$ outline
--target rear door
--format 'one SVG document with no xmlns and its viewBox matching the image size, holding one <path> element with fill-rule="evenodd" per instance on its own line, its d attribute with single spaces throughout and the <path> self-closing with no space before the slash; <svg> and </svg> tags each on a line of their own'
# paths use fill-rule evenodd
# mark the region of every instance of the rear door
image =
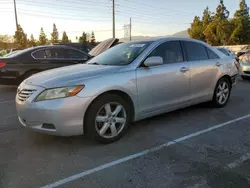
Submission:
<svg viewBox="0 0 250 188">
<path fill-rule="evenodd" d="M 214 87 L 218 79 L 218 75 L 220 71 L 221 60 L 218 55 L 208 48 L 200 43 L 187 41 L 183 42 L 187 58 L 190 64 L 190 73 L 191 83 L 190 87 L 191 97 L 191 101 L 201 101 L 206 99 L 210 97 L 213 93 Z"/>
</svg>

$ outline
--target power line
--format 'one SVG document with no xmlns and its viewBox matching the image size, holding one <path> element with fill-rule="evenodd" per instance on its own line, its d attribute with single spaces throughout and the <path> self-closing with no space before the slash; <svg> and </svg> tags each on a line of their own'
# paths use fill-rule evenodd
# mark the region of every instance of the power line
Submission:
<svg viewBox="0 0 250 188">
<path fill-rule="evenodd" d="M 23 15 L 36 16 L 40 16 L 48 18 L 53 18 L 66 20 L 65 19 L 76 21 L 86 21 L 86 19 L 70 18 L 70 17 L 54 16 L 51 15 L 51 16 L 44 14 L 35 13 L 31 13 L 24 11 L 19 11 L 19 13 Z M 92 17 L 91 20 L 92 22 L 96 22 L 95 21 L 100 23 L 101 22 L 107 23 L 105 21 L 105 20 L 98 18 L 94 20 Z M 88 20 L 90 20 L 89 18 Z"/>
<path fill-rule="evenodd" d="M 36 2 L 27 0 L 23 0 L 20 2 L 18 2 L 18 4 L 29 5 L 37 6 L 42 7 L 53 8 L 65 10 L 78 10 L 82 12 L 86 10 L 87 9 L 93 8 L 94 7 L 89 7 L 85 6 L 83 7 L 80 5 L 76 6 L 78 7 L 68 5 L 66 6 L 59 4 L 50 3 L 46 3 Z M 94 12 L 101 12 L 99 11 L 98 10 L 98 9 L 104 11 L 108 11 L 109 9 L 109 7 L 105 6 L 107 7 L 101 6 L 103 7 L 96 7 L 95 10 L 91 10 Z"/>
<path fill-rule="evenodd" d="M 170 12 L 174 12 L 174 10 L 166 8 L 160 7 L 159 7 L 152 5 L 144 3 L 139 4 L 135 2 L 128 0 L 123 0 L 132 4 L 136 4 L 137 6 L 141 5 L 140 6 L 148 8 L 153 8 L 155 12 L 156 9 L 158 9 Z M 188 15 L 192 13 L 188 12 L 185 12 L 187 13 L 183 12 L 183 11 L 181 12 L 186 14 L 182 14 L 184 15 Z"/>
<path fill-rule="evenodd" d="M 73 19 L 75 18 L 79 20 L 83 20 L 83 19 L 79 19 L 79 16 L 71 15 L 66 15 L 62 13 L 55 13 L 40 11 L 34 11 L 32 10 L 19 8 L 18 10 L 24 13 L 29 13 L 33 15 L 46 15 L 52 17 L 66 18 L 73 18 Z M 110 18 L 108 17 L 102 17 L 102 18 L 90 16 L 84 16 L 85 18 L 90 18 L 94 20 L 94 19 L 99 20 L 110 20 Z M 86 19 L 84 19 L 85 20 L 86 22 Z M 91 19 L 87 19 L 89 20 Z"/>
</svg>

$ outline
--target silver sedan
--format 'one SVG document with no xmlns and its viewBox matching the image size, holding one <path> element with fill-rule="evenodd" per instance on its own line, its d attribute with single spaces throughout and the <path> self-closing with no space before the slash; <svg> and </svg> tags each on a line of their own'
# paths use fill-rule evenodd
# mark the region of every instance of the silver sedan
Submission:
<svg viewBox="0 0 250 188">
<path fill-rule="evenodd" d="M 16 104 L 19 120 L 24 127 L 36 131 L 56 135 L 66 136 L 87 134 L 90 137 L 104 143 L 108 143 L 118 140 L 124 134 L 131 123 L 132 122 L 199 103 L 210 101 L 217 107 L 222 107 L 226 105 L 229 99 L 232 86 L 236 83 L 235 78 L 237 71 L 234 63 L 235 59 L 228 57 L 221 52 L 205 43 L 197 40 L 182 38 L 165 38 L 145 41 L 135 41 L 127 43 L 123 43 L 113 47 L 90 60 L 87 64 L 82 64 L 49 70 L 34 75 L 22 82 L 18 88 L 16 98 Z"/>
<path fill-rule="evenodd" d="M 239 72 L 240 76 L 244 79 L 250 79 L 250 53 L 247 53 L 241 56 L 240 57 L 239 68 Z"/>
</svg>

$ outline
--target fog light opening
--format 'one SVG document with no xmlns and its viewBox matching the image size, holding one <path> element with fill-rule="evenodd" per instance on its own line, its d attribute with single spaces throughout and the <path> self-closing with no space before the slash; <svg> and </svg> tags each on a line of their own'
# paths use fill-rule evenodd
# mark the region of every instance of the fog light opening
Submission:
<svg viewBox="0 0 250 188">
<path fill-rule="evenodd" d="M 55 130 L 56 129 L 54 125 L 53 124 L 49 124 L 45 123 L 42 125 L 42 128 L 46 129 Z"/>
</svg>

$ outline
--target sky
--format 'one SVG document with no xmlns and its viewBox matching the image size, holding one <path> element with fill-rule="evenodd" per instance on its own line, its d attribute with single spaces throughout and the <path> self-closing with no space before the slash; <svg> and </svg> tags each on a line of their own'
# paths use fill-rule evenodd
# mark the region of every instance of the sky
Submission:
<svg viewBox="0 0 250 188">
<path fill-rule="evenodd" d="M 97 41 L 101 41 L 112 37 L 112 0 L 16 0 L 17 13 L 18 17 L 18 22 L 22 27 L 29 38 L 32 33 L 37 40 L 42 26 L 49 39 L 52 31 L 53 23 L 55 23 L 59 32 L 60 39 L 64 30 L 66 32 L 72 41 L 76 41 L 76 36 L 81 36 L 83 31 L 88 32 L 94 31 L 95 35 Z M 214 12 L 220 0 L 115 0 L 116 33 L 116 37 L 120 38 L 124 37 L 124 25 L 129 23 L 130 16 L 132 20 L 132 36 L 159 36 L 170 35 L 188 28 L 195 15 L 201 16 L 204 9 L 208 6 L 211 11 Z M 15 21 L 13 0 L 0 0 L 0 34 L 6 34 L 13 35 L 15 31 Z M 240 0 L 224 0 L 224 4 L 230 12 L 230 16 L 233 16 L 234 12 L 238 9 Z M 249 7 L 250 5 L 250 0 L 246 0 Z"/>
</svg>

